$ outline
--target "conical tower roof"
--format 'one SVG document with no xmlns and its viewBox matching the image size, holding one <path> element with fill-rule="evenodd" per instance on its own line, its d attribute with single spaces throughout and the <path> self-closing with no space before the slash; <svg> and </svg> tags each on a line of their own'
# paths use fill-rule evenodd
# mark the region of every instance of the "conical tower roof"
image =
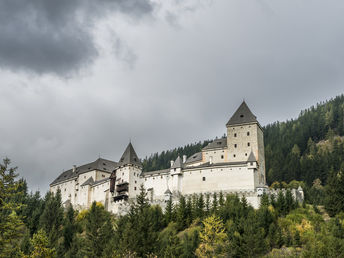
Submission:
<svg viewBox="0 0 344 258">
<path fill-rule="evenodd" d="M 249 156 L 247 161 L 250 162 L 257 162 L 256 158 L 253 152 L 251 151 L 250 155 Z"/>
<path fill-rule="evenodd" d="M 181 156 L 178 156 L 173 165 L 172 168 L 181 168 L 182 166 L 182 161 L 180 157 Z"/>
<path fill-rule="evenodd" d="M 135 151 L 131 143 L 132 142 L 130 142 L 124 152 L 119 162 L 119 166 L 127 165 L 128 164 L 135 165 L 141 167 L 142 167 L 142 164 Z"/>
<path fill-rule="evenodd" d="M 226 125 L 228 126 L 235 125 L 245 124 L 249 123 L 253 123 L 257 122 L 257 118 L 256 117 L 251 111 L 247 105 L 245 101 L 242 102 L 242 103 L 230 119 Z"/>
</svg>

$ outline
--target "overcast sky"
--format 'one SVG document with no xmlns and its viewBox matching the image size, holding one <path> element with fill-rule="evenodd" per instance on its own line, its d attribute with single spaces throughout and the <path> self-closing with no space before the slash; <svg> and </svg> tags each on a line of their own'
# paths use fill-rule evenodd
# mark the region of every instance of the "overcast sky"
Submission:
<svg viewBox="0 0 344 258">
<path fill-rule="evenodd" d="M 159 0 L 58 0 L 1 0 L 0 8 L 0 157 L 10 157 L 14 166 L 18 166 L 20 175 L 27 179 L 30 189 L 45 192 L 52 181 L 64 170 L 96 160 L 100 156 L 104 158 L 118 161 L 130 138 L 141 159 L 152 153 L 223 135 L 226 123 L 244 98 L 262 125 L 297 117 L 300 110 L 344 92 L 344 0 Z"/>
</svg>

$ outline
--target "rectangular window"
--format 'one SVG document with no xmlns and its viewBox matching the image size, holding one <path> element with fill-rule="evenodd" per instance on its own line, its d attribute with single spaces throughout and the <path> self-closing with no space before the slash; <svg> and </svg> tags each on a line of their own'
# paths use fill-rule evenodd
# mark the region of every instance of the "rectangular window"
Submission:
<svg viewBox="0 0 344 258">
<path fill-rule="evenodd" d="M 233 153 L 233 157 L 236 157 L 235 153 L 234 155 Z"/>
<path fill-rule="evenodd" d="M 249 143 L 248 141 L 247 146 L 250 146 L 250 142 Z"/>
<path fill-rule="evenodd" d="M 251 135 L 250 134 L 250 132 L 247 132 L 247 136 Z"/>
<path fill-rule="evenodd" d="M 136 188 L 138 187 L 134 187 L 134 190 L 138 189 Z"/>
<path fill-rule="evenodd" d="M 204 177 L 203 176 L 202 181 L 206 181 L 206 178 Z"/>
<path fill-rule="evenodd" d="M 234 144 L 234 147 L 237 148 L 237 144 Z"/>
<path fill-rule="evenodd" d="M 234 133 L 234 137 L 237 137 L 237 135 L 238 134 Z"/>
<path fill-rule="evenodd" d="M 221 159 L 224 159 L 224 155 L 221 155 Z"/>
</svg>

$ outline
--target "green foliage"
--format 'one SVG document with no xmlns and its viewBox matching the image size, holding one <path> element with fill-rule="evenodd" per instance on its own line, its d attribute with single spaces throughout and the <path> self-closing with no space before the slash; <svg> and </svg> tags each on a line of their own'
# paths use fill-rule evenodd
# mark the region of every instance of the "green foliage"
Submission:
<svg viewBox="0 0 344 258">
<path fill-rule="evenodd" d="M 56 246 L 58 240 L 61 235 L 61 229 L 63 222 L 63 209 L 61 199 L 61 193 L 59 189 L 56 194 L 48 192 L 45 197 L 44 203 L 44 207 L 42 215 L 40 217 L 39 224 L 39 228 L 42 229 L 47 233 L 51 247 Z"/>
<path fill-rule="evenodd" d="M 339 172 L 335 172 L 332 168 L 329 178 L 327 186 L 325 188 L 326 197 L 325 202 L 325 207 L 330 216 L 333 216 L 338 213 L 344 211 L 344 168 Z"/>
<path fill-rule="evenodd" d="M 18 254 L 20 241 L 23 235 L 23 231 L 22 229 L 23 223 L 18 213 L 23 204 L 20 201 L 21 197 L 23 193 L 21 187 L 22 182 L 17 181 L 15 180 L 17 176 L 16 172 L 16 168 L 9 168 L 10 160 L 6 158 L 3 160 L 3 164 L 0 164 L 0 254 L 6 257 L 15 256 Z"/>
<path fill-rule="evenodd" d="M 44 257 L 49 258 L 54 257 L 56 256 L 56 252 L 54 248 L 50 248 L 49 241 L 49 240 L 46 233 L 43 229 L 41 229 L 36 233 L 34 234 L 31 243 L 33 247 L 33 250 L 31 254 L 30 253 L 30 258 L 39 258 Z"/>
<path fill-rule="evenodd" d="M 225 248 L 227 239 L 224 226 L 222 222 L 219 218 L 214 215 L 206 218 L 203 221 L 204 227 L 200 233 L 200 244 L 196 252 L 198 257 L 225 257 Z"/>
<path fill-rule="evenodd" d="M 111 221 L 110 214 L 104 210 L 104 207 L 93 202 L 91 207 L 85 218 L 86 223 L 85 226 L 86 237 L 85 238 L 85 254 L 89 257 L 100 257 L 104 249 L 111 238 L 113 234 L 113 227 Z"/>
</svg>

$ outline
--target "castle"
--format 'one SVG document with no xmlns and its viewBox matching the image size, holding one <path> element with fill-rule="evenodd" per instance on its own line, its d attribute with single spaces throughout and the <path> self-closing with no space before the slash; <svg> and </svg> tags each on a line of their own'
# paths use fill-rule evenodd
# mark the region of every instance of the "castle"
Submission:
<svg viewBox="0 0 344 258">
<path fill-rule="evenodd" d="M 162 170 L 145 172 L 142 171 L 142 164 L 130 142 L 118 162 L 107 160 L 100 158 L 93 162 L 79 167 L 75 166 L 71 169 L 62 173 L 50 185 L 50 191 L 55 193 L 60 188 L 64 206 L 71 205 L 78 209 L 88 208 L 95 201 L 103 203 L 106 209 L 116 214 L 125 214 L 129 204 L 140 193 L 140 185 L 143 184 L 151 202 L 162 206 L 171 198 L 176 201 L 181 194 L 185 196 L 196 194 L 220 192 L 227 193 L 235 193 L 241 196 L 245 195 L 249 203 L 254 207 L 259 207 L 259 198 L 266 189 L 265 163 L 263 129 L 245 102 L 243 102 L 226 124 L 227 130 L 227 137 L 217 139 L 210 143 L 199 152 L 189 157 L 178 157 L 175 161 L 171 161 L 170 168 Z"/>
</svg>

